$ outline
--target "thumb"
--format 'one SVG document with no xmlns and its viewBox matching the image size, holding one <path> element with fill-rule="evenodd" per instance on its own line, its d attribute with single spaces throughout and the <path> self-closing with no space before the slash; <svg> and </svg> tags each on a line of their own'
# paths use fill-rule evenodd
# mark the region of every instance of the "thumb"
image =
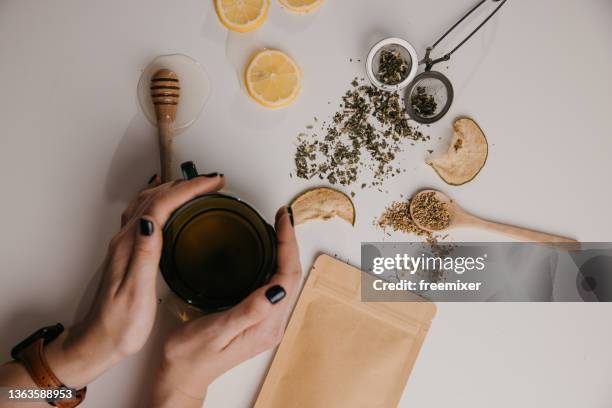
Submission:
<svg viewBox="0 0 612 408">
<path fill-rule="evenodd" d="M 287 278 L 293 281 L 297 281 L 301 274 L 301 268 L 299 250 L 293 225 L 293 215 L 291 207 L 281 207 L 278 211 L 276 217 L 276 229 L 278 245 L 277 265 L 278 269 L 277 274 L 277 278 Z"/>
<path fill-rule="evenodd" d="M 275 304 L 281 301 L 286 295 L 285 289 L 282 286 L 273 284 L 268 284 L 259 288 L 240 303 L 233 308 L 227 311 L 225 317 L 225 325 L 228 338 L 224 339 L 228 343 L 250 327 L 255 325 L 264 320 L 271 314 L 274 309 Z"/>
<path fill-rule="evenodd" d="M 144 216 L 138 220 L 135 226 L 135 237 L 130 261 L 125 280 L 131 280 L 139 286 L 154 285 L 159 265 L 162 248 L 162 228 L 152 217 Z"/>
</svg>

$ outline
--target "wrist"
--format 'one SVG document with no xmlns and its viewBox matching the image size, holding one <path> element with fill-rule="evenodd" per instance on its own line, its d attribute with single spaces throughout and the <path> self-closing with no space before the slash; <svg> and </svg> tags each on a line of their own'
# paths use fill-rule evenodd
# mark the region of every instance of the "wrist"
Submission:
<svg viewBox="0 0 612 408">
<path fill-rule="evenodd" d="M 178 369 L 171 364 L 163 362 L 157 371 L 153 391 L 151 407 L 155 408 L 174 407 L 179 406 L 185 408 L 200 408 L 205 398 L 208 384 L 206 383 L 200 383 L 196 389 L 185 389 L 185 374 L 181 375 Z"/>
<path fill-rule="evenodd" d="M 117 363 L 121 358 L 110 345 L 105 344 L 104 337 L 98 338 L 90 333 L 82 333 L 77 326 L 64 331 L 61 335 L 45 346 L 45 355 L 50 368 L 64 385 L 78 389 L 82 388 L 94 380 L 105 371 Z"/>
</svg>

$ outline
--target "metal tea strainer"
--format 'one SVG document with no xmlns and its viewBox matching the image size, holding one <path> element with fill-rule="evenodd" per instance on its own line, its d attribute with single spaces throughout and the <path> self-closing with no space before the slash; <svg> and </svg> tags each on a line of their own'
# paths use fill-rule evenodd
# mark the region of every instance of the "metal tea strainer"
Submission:
<svg viewBox="0 0 612 408">
<path fill-rule="evenodd" d="M 406 111 L 413 120 L 424 124 L 436 122 L 444 116 L 451 107 L 454 95 L 452 84 L 446 76 L 438 71 L 432 71 L 433 66 L 441 62 L 450 60 L 451 55 L 463 45 L 485 25 L 499 10 L 507 0 L 480 0 L 432 45 L 426 48 L 425 57 L 419 61 L 415 48 L 408 42 L 399 38 L 386 38 L 374 45 L 369 52 L 366 62 L 366 73 L 372 84 L 378 88 L 387 91 L 399 91 L 406 88 L 405 100 Z M 487 1 L 491 1 L 499 4 L 471 33 L 450 51 L 441 57 L 433 60 L 430 55 L 437 45 L 451 32 L 456 28 L 469 16 Z M 395 52 L 405 60 L 408 67 L 408 73 L 398 84 L 386 84 L 379 75 L 381 53 L 385 50 Z M 424 73 L 416 74 L 418 65 L 425 65 Z"/>
</svg>

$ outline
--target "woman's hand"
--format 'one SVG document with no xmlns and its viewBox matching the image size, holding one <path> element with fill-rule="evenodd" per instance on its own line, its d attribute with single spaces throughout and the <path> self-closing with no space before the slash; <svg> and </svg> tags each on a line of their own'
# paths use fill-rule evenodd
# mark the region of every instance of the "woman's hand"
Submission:
<svg viewBox="0 0 612 408">
<path fill-rule="evenodd" d="M 278 345 L 282 337 L 298 291 L 301 272 L 298 249 L 293 228 L 292 216 L 287 207 L 282 207 L 276 215 L 276 228 L 278 240 L 278 250 L 277 271 L 268 284 L 260 288 L 232 309 L 198 318 L 182 325 L 166 339 L 163 362 L 158 372 L 153 399 L 153 407 L 189 406 L 200 407 L 205 396 L 207 386 L 216 378 L 234 366 L 266 350 Z"/>
<path fill-rule="evenodd" d="M 91 309 L 83 321 L 65 332 L 46 347 L 46 354 L 50 365 L 60 380 L 69 386 L 79 388 L 90 382 L 124 357 L 140 350 L 148 339 L 154 322 L 157 307 L 156 280 L 162 247 L 162 227 L 174 210 L 196 196 L 221 189 L 225 183 L 222 177 L 215 174 L 210 177 L 199 177 L 186 181 L 178 181 L 160 185 L 157 176 L 151 182 L 128 207 L 122 217 L 122 228 L 111 241 L 103 268 L 103 276 Z"/>
</svg>

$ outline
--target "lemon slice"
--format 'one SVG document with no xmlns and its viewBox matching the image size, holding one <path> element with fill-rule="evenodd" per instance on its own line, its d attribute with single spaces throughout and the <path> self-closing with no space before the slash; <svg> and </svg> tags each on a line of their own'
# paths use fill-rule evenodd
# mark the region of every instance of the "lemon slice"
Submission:
<svg viewBox="0 0 612 408">
<path fill-rule="evenodd" d="M 284 7 L 288 10 L 295 13 L 308 13 L 313 11 L 317 9 L 322 4 L 324 0 L 279 0 L 280 5 Z"/>
<path fill-rule="evenodd" d="M 266 107 L 274 109 L 285 107 L 292 103 L 299 94 L 301 87 L 301 73 L 299 68 L 292 58 L 283 52 L 278 50 L 266 49 L 255 54 L 247 66 L 245 72 L 245 85 L 250 96 L 258 103 Z"/>
<path fill-rule="evenodd" d="M 214 0 L 217 14 L 222 24 L 230 30 L 238 32 L 246 32 L 254 30 L 261 26 L 267 20 L 268 10 L 270 5 L 269 0 Z"/>
</svg>

